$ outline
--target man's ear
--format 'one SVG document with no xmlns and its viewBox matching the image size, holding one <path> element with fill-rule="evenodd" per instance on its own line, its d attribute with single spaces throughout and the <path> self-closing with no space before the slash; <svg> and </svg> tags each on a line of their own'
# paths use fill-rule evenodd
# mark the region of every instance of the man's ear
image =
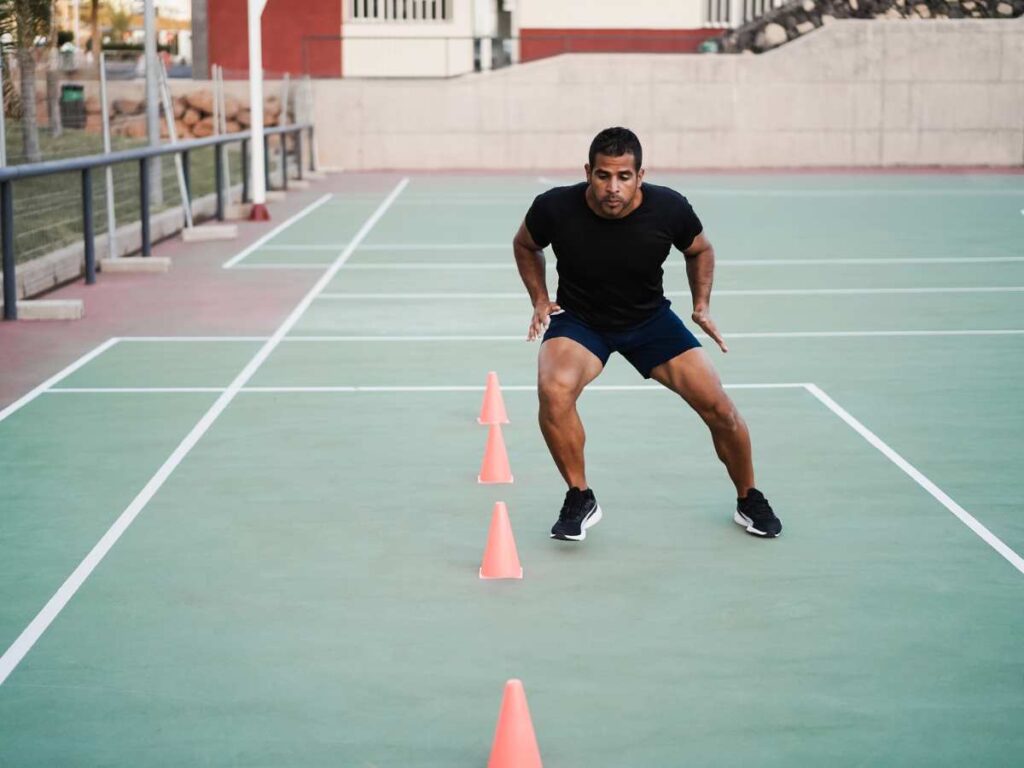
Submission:
<svg viewBox="0 0 1024 768">
<path fill-rule="evenodd" d="M 584 166 L 585 174 L 586 178 L 589 182 L 590 179 L 591 173 L 591 168 L 588 162 Z"/>
</svg>

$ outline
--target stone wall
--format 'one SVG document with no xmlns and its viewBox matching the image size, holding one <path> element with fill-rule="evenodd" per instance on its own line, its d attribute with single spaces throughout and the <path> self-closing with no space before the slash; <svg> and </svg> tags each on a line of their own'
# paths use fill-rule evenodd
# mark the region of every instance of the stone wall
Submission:
<svg viewBox="0 0 1024 768">
<path fill-rule="evenodd" d="M 1024 165 L 1024 19 L 1004 21 L 883 21 L 842 20 L 763 55 L 587 54 L 566 55 L 497 71 L 440 81 L 317 81 L 315 103 L 321 165 L 337 169 L 545 169 L 580 168 L 592 135 L 608 125 L 629 125 L 641 135 L 649 167 L 736 167 L 964 165 Z"/>
</svg>

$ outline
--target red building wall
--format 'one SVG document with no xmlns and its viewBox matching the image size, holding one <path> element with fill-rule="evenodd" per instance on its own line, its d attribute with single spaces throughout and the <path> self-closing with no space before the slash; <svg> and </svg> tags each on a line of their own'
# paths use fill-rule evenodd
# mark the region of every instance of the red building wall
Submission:
<svg viewBox="0 0 1024 768">
<path fill-rule="evenodd" d="M 262 16 L 263 69 L 268 77 L 276 77 L 287 72 L 294 76 L 308 74 L 317 77 L 341 77 L 341 52 L 342 0 L 268 0 Z M 208 0 L 208 47 L 210 64 L 219 64 L 225 68 L 225 76 L 231 78 L 245 78 L 248 68 L 248 40 L 246 19 L 247 0 Z"/>
<path fill-rule="evenodd" d="M 520 32 L 520 56 L 524 62 L 566 53 L 599 52 L 634 52 L 687 53 L 696 52 L 698 46 L 703 40 L 720 35 L 723 31 L 714 29 L 561 29 L 523 28 Z"/>
</svg>

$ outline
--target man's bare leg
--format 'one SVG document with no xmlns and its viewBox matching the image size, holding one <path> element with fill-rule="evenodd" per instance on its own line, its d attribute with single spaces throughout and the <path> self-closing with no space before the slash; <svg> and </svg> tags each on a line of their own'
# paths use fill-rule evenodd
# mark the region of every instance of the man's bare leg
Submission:
<svg viewBox="0 0 1024 768">
<path fill-rule="evenodd" d="M 755 483 L 750 436 L 747 425 L 722 386 L 718 375 L 704 351 L 698 347 L 687 351 L 651 370 L 651 377 L 678 394 L 698 413 L 710 429 L 717 455 L 725 465 L 729 475 L 736 488 L 738 498 L 744 498 Z"/>
<path fill-rule="evenodd" d="M 599 375 L 603 367 L 599 358 L 576 341 L 562 337 L 547 340 L 541 345 L 538 363 L 539 424 L 543 435 L 556 466 L 569 487 L 587 489 L 584 455 L 585 432 L 576 408 L 576 402 L 584 387 Z"/>
</svg>

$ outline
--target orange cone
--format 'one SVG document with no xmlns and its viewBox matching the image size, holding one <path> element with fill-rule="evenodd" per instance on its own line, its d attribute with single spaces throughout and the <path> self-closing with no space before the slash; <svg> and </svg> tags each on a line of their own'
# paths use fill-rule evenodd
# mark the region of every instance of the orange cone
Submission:
<svg viewBox="0 0 1024 768">
<path fill-rule="evenodd" d="M 523 575 L 507 510 L 506 503 L 498 501 L 494 505 L 487 543 L 479 573 L 480 579 L 522 579 Z"/>
<path fill-rule="evenodd" d="M 506 684 L 491 753 L 487 768 L 542 768 L 542 762 L 530 716 L 522 682 L 517 679 L 511 679 Z"/>
<path fill-rule="evenodd" d="M 505 446 L 500 427 L 497 423 L 490 425 L 483 459 L 478 479 L 479 483 L 487 484 L 502 483 L 514 483 Z"/>
<path fill-rule="evenodd" d="M 509 421 L 501 392 L 497 374 L 493 371 L 488 373 L 485 391 L 480 413 L 477 420 L 479 424 L 489 425 L 494 424 L 507 424 Z"/>
</svg>

